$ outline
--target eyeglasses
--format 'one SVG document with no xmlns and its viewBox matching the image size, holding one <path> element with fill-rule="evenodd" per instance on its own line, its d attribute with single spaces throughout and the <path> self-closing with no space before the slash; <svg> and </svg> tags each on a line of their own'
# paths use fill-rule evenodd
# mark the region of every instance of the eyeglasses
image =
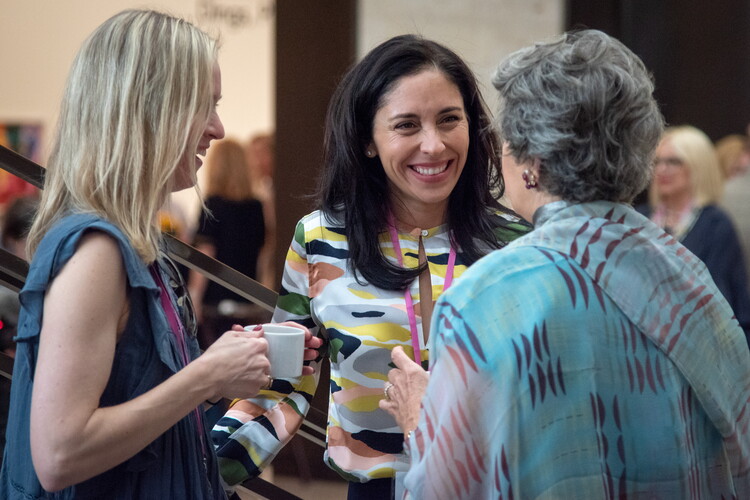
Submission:
<svg viewBox="0 0 750 500">
<path fill-rule="evenodd" d="M 672 168 L 676 168 L 684 166 L 685 162 L 681 159 L 676 157 L 670 157 L 662 158 L 656 157 L 653 161 L 653 167 L 656 168 L 659 164 L 663 163 L 667 167 Z"/>
</svg>

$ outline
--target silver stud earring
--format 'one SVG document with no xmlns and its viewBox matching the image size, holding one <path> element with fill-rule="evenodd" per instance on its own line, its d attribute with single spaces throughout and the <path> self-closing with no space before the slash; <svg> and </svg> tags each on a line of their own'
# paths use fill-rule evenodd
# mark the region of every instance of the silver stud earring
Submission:
<svg viewBox="0 0 750 500">
<path fill-rule="evenodd" d="M 366 153 L 365 153 L 368 158 L 372 158 L 374 154 L 370 149 L 366 150 Z"/>
</svg>

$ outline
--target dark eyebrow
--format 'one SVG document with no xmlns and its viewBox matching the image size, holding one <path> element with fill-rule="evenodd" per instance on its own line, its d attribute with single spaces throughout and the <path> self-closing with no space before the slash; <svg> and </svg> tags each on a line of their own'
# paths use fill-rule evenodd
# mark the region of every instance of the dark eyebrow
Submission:
<svg viewBox="0 0 750 500">
<path fill-rule="evenodd" d="M 402 113 L 393 116 L 389 118 L 389 122 L 390 121 L 401 119 L 409 119 L 418 116 L 414 113 Z M 448 107 L 443 109 L 438 112 L 438 115 L 454 112 L 458 111 L 463 112 L 463 108 L 459 106 Z"/>
</svg>

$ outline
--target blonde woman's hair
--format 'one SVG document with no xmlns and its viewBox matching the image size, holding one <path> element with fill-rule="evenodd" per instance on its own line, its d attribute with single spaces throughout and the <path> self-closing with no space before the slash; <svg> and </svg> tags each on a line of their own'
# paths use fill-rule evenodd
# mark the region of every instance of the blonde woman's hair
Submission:
<svg viewBox="0 0 750 500">
<path fill-rule="evenodd" d="M 213 70 L 217 55 L 217 42 L 187 21 L 158 12 L 141 10 L 126 10 L 107 20 L 90 35 L 78 52 L 68 77 L 38 213 L 28 238 L 28 252 L 31 257 L 45 233 L 61 218 L 69 212 L 93 213 L 108 220 L 120 228 L 146 263 L 152 263 L 157 257 L 160 235 L 155 216 L 172 189 L 174 173 L 183 155 L 195 152 L 213 108 Z M 195 165 L 190 161 L 191 176 L 195 181 Z"/>
<path fill-rule="evenodd" d="M 241 144 L 233 139 L 224 139 L 214 143 L 208 153 L 206 160 L 207 179 L 206 188 L 204 192 L 206 196 L 217 196 L 227 199 L 237 201 L 254 198 L 252 178 L 245 151 Z"/>
<path fill-rule="evenodd" d="M 712 142 L 704 132 L 692 126 L 684 125 L 667 128 L 660 141 L 668 140 L 672 146 L 678 158 L 683 161 L 690 174 L 690 180 L 695 203 L 700 206 L 716 203 L 721 199 L 723 188 L 723 182 L 717 155 Z M 658 195 L 656 191 L 656 183 L 652 183 L 650 191 L 650 200 L 653 207 L 658 203 Z"/>
</svg>

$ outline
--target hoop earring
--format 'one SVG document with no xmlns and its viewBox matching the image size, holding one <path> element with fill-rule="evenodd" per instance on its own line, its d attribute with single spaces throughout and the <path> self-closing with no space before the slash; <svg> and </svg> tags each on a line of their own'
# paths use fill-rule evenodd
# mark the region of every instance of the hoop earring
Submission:
<svg viewBox="0 0 750 500">
<path fill-rule="evenodd" d="M 534 173 L 527 169 L 522 173 L 522 178 L 525 182 L 526 189 L 538 188 L 538 182 L 536 177 Z"/>
</svg>

